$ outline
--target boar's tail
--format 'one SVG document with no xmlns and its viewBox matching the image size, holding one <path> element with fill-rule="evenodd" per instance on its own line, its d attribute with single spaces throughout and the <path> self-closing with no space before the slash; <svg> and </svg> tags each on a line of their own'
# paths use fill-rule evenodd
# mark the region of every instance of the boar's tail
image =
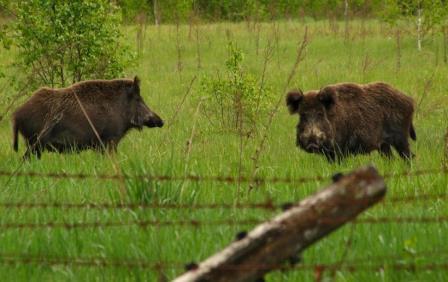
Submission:
<svg viewBox="0 0 448 282">
<path fill-rule="evenodd" d="M 410 137 L 415 141 L 416 141 L 416 134 L 413 124 L 411 124 L 409 132 L 410 133 Z"/>
<path fill-rule="evenodd" d="M 13 147 L 14 151 L 18 152 L 18 126 L 16 121 L 13 121 Z"/>
</svg>

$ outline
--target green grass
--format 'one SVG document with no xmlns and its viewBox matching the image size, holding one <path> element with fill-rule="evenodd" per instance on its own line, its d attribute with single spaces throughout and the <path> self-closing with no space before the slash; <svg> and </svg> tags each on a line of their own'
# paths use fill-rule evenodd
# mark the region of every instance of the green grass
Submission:
<svg viewBox="0 0 448 282">
<path fill-rule="evenodd" d="M 260 156 L 258 175 L 265 177 L 306 177 L 319 175 L 328 176 L 328 181 L 314 181 L 301 184 L 265 184 L 248 193 L 248 185 L 208 182 L 127 180 L 124 187 L 117 181 L 93 179 L 59 179 L 28 177 L 0 177 L 0 202 L 105 203 L 163 203 L 182 204 L 258 202 L 271 198 L 276 203 L 298 201 L 329 183 L 331 174 L 339 171 L 346 172 L 367 164 L 374 164 L 381 173 L 389 173 L 441 168 L 443 159 L 443 136 L 447 127 L 448 109 L 448 67 L 443 62 L 441 37 L 427 38 L 422 52 L 417 51 L 415 37 L 407 33 L 402 39 L 401 68 L 398 72 L 394 31 L 371 20 L 366 25 L 367 36 L 362 37 L 360 22 L 351 23 L 351 40 L 345 43 L 342 22 L 339 34 L 332 33 L 327 22 L 309 23 L 309 44 L 304 61 L 300 64 L 289 88 L 317 89 L 326 84 L 347 81 L 360 82 L 385 81 L 414 97 L 418 105 L 415 116 L 415 124 L 418 140 L 410 145 L 417 156 L 409 166 L 398 158 L 387 160 L 375 153 L 350 158 L 339 164 L 328 164 L 324 157 L 308 154 L 295 148 L 295 127 L 298 117 L 289 115 L 283 102 L 270 127 L 266 145 Z M 202 68 L 198 69 L 194 32 L 188 38 L 189 26 L 180 26 L 182 73 L 177 70 L 176 26 L 148 27 L 142 54 L 135 69 L 128 69 L 128 76 L 138 74 L 142 80 L 142 93 L 148 105 L 168 122 L 165 128 L 130 132 L 120 145 L 116 160 L 125 174 L 200 175 L 223 175 L 238 176 L 240 157 L 242 153 L 241 174 L 251 176 L 254 166 L 251 157 L 260 143 L 263 132 L 244 142 L 244 150 L 240 152 L 240 139 L 235 135 L 212 129 L 208 117 L 195 114 L 199 93 L 198 80 L 174 122 L 172 119 L 193 76 L 213 75 L 225 67 L 227 36 L 233 38 L 244 52 L 247 69 L 260 78 L 263 65 L 263 53 L 268 41 L 275 42 L 273 22 L 261 24 L 259 56 L 256 52 L 256 33 L 244 24 L 225 23 L 200 26 L 200 47 Z M 253 226 L 221 226 L 192 227 L 180 226 L 150 227 L 143 228 L 136 226 L 91 228 L 87 229 L 0 229 L 1 253 L 27 256 L 77 258 L 99 257 L 111 260 L 121 259 L 183 263 L 201 261 L 230 243 L 239 230 L 250 230 Z M 431 223 L 356 225 L 346 260 L 352 262 L 375 256 L 402 255 L 400 260 L 367 261 L 373 265 L 393 263 L 446 263 L 448 251 L 446 246 L 447 222 Z M 259 219 L 269 219 L 277 213 L 251 209 L 175 210 L 158 209 L 114 210 L 82 209 L 1 209 L 0 225 L 9 223 L 78 222 L 124 222 L 134 220 L 158 220 L 162 221 L 195 219 L 201 221 Z M 11 149 L 11 128 L 8 115 L 0 123 L 0 170 L 12 171 L 55 172 L 98 174 L 115 174 L 110 158 L 90 151 L 72 155 L 44 154 L 42 160 L 20 164 L 25 145 L 20 139 L 20 155 Z M 91 267 L 70 265 L 26 264 L 9 265 L 0 262 L 0 280 L 58 281 L 63 280 L 157 280 L 157 273 L 144 269 L 120 267 Z M 278 22 L 278 42 L 266 73 L 267 84 L 275 90 L 276 99 L 284 96 L 285 83 L 293 65 L 298 44 L 303 37 L 304 25 L 300 22 Z M 448 279 L 447 270 L 396 271 L 386 266 L 383 271 L 341 271 L 336 274 L 337 281 L 442 281 Z M 398 197 L 445 193 L 448 186 L 447 174 L 427 175 L 386 179 L 389 197 Z M 377 205 L 362 216 L 448 216 L 446 200 L 441 200 Z M 303 253 L 304 264 L 325 264 L 340 261 L 352 228 L 348 224 Z M 268 281 L 314 281 L 314 272 L 309 271 L 274 272 L 267 276 Z M 0 113 L 4 111 L 15 91 L 6 77 L 0 80 Z M 4 66 L 13 62 L 14 51 L 1 50 L 0 60 Z M 177 263 L 176 267 L 162 270 L 169 279 L 184 271 Z M 136 27 L 125 27 L 127 39 L 132 45 L 135 41 Z M 196 125 L 190 155 L 185 145 Z M 429 250 L 441 252 L 431 256 L 413 256 Z M 262 122 L 267 123 L 268 116 L 260 116 Z M 4 68 L 12 76 L 14 71 Z M 425 83 L 429 85 L 424 96 Z"/>
</svg>

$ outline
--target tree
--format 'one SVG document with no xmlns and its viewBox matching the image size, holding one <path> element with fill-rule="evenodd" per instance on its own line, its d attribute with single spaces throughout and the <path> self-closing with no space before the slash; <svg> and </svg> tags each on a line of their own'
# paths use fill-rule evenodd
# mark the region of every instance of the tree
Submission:
<svg viewBox="0 0 448 282">
<path fill-rule="evenodd" d="M 14 43 L 18 46 L 20 65 L 29 74 L 33 84 L 54 86 L 64 86 L 68 84 L 87 79 L 102 78 L 110 78 L 121 76 L 125 65 L 132 60 L 133 54 L 119 42 L 122 36 L 119 30 L 119 24 L 120 20 L 117 16 L 116 10 L 107 0 L 80 0 L 68 1 L 46 0 L 22 0 L 17 3 L 17 18 L 12 27 L 15 39 Z"/>
<path fill-rule="evenodd" d="M 411 21 L 415 23 L 417 42 L 417 47 L 419 51 L 422 49 L 422 43 L 424 39 L 429 33 L 434 31 L 443 22 L 446 12 L 447 5 L 444 0 L 385 0 L 384 5 L 384 19 L 392 25 L 397 25 L 399 21 Z"/>
</svg>

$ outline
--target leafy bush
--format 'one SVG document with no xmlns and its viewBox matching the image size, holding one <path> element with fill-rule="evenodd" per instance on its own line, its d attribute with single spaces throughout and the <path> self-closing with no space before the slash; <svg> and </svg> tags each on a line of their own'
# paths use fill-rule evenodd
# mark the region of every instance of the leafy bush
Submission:
<svg viewBox="0 0 448 282">
<path fill-rule="evenodd" d="M 260 116 L 267 112 L 273 94 L 270 88 L 263 86 L 252 74 L 245 72 L 242 63 L 244 59 L 244 53 L 233 43 L 229 43 L 228 48 L 228 57 L 226 61 L 226 70 L 224 74 L 220 73 L 211 77 L 207 76 L 202 79 L 201 84 L 201 94 L 209 99 L 203 108 L 208 116 L 212 119 L 211 121 L 219 124 L 223 130 L 230 130 L 236 132 L 251 135 L 260 123 Z"/>
<path fill-rule="evenodd" d="M 40 0 L 22 0 L 17 3 L 17 20 L 12 26 L 16 45 L 19 47 L 19 56 L 20 64 L 30 76 L 34 85 L 62 86 L 86 79 L 103 78 L 111 78 L 123 75 L 124 66 L 133 60 L 133 54 L 119 42 L 122 36 L 119 30 L 120 20 L 117 15 L 115 8 L 106 0 L 88 0 L 66 1 Z"/>
</svg>

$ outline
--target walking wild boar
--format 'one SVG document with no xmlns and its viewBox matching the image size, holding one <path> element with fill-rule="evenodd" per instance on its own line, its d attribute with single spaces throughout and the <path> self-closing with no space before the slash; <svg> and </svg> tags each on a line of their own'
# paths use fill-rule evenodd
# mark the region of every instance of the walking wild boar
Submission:
<svg viewBox="0 0 448 282">
<path fill-rule="evenodd" d="M 141 130 L 144 126 L 151 127 L 163 127 L 163 121 L 157 114 L 150 110 L 143 100 L 140 94 L 140 80 L 136 77 L 132 79 L 98 80 L 86 81 L 75 84 L 67 88 L 58 89 L 42 88 L 36 91 L 31 98 L 15 111 L 12 118 L 13 126 L 13 150 L 18 151 L 18 132 L 22 135 L 27 145 L 27 150 L 23 158 L 28 159 L 33 154 L 40 158 L 43 150 L 58 152 L 77 151 L 88 149 L 116 151 L 117 145 L 130 129 L 135 128 Z"/>
<path fill-rule="evenodd" d="M 351 83 L 343 83 L 327 86 L 318 91 L 310 91 L 305 94 L 301 91 L 292 91 L 287 94 L 286 103 L 291 114 L 299 114 L 300 120 L 297 129 L 296 145 L 308 152 L 324 154 L 330 162 L 351 154 L 368 153 L 377 149 L 381 154 L 388 157 L 392 155 L 391 146 L 395 148 L 402 158 L 408 160 L 413 156 L 409 148 L 408 136 L 416 141 L 416 136 L 412 121 L 414 106 L 414 100 L 386 83 L 377 82 L 363 85 Z"/>
</svg>

